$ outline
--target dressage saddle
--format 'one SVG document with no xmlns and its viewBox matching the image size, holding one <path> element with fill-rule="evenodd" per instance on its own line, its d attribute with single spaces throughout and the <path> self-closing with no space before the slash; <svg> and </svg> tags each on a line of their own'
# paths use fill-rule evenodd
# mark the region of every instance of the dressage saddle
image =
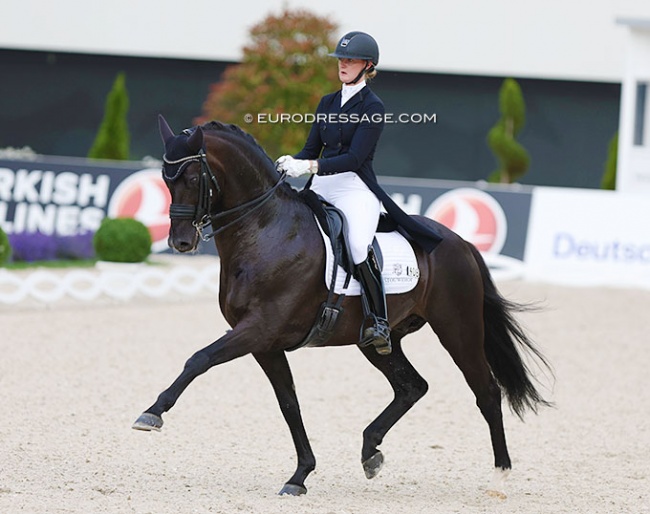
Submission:
<svg viewBox="0 0 650 514">
<path fill-rule="evenodd" d="M 334 292 L 338 267 L 341 266 L 346 273 L 345 288 L 349 284 L 354 272 L 354 262 L 352 258 L 348 238 L 347 222 L 344 214 L 337 208 L 309 189 L 303 189 L 299 194 L 302 200 L 310 207 L 323 231 L 329 239 L 334 257 L 334 265 L 327 299 L 321 306 L 315 322 L 305 339 L 298 344 L 285 351 L 293 351 L 306 346 L 319 346 L 330 337 L 340 316 L 343 312 L 341 305 L 346 295 L 340 294 L 334 302 Z M 377 232 L 389 232 L 397 229 L 397 224 L 385 214 L 381 214 Z M 374 252 L 379 264 L 379 269 L 383 268 L 383 260 L 380 247 L 375 237 L 372 244 Z"/>
</svg>

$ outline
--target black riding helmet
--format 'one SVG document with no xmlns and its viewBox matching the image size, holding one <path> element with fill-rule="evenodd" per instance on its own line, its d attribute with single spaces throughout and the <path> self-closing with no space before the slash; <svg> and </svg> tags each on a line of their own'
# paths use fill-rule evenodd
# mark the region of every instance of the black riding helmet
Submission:
<svg viewBox="0 0 650 514">
<path fill-rule="evenodd" d="M 378 45 L 373 37 L 366 33 L 358 31 L 353 31 L 344 35 L 339 41 L 334 52 L 329 54 L 331 57 L 357 59 L 370 61 L 373 66 L 377 66 L 379 58 L 379 50 Z"/>
<path fill-rule="evenodd" d="M 334 52 L 328 55 L 337 58 L 360 59 L 371 63 L 370 67 L 360 71 L 356 78 L 345 84 L 356 84 L 363 74 L 372 71 L 378 63 L 379 57 L 379 50 L 378 45 L 373 37 L 366 33 L 358 31 L 353 31 L 344 35 L 339 41 Z"/>
</svg>

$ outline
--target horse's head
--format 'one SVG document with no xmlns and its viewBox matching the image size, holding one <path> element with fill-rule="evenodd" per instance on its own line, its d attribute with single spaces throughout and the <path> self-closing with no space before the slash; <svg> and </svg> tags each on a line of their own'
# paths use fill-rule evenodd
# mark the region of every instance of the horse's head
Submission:
<svg viewBox="0 0 650 514">
<path fill-rule="evenodd" d="M 204 135 L 201 127 L 184 131 L 176 135 L 163 117 L 159 115 L 159 127 L 165 150 L 163 168 L 163 178 L 171 194 L 172 202 L 170 208 L 171 225 L 168 242 L 170 247 L 181 252 L 194 251 L 198 246 L 201 227 L 206 224 L 209 218 L 210 200 L 214 194 L 213 189 L 218 186 L 215 178 L 208 166 L 204 149 Z"/>
<path fill-rule="evenodd" d="M 172 197 L 170 209 L 171 225 L 169 239 L 169 246 L 181 252 L 193 251 L 197 248 L 200 238 L 206 240 L 241 221 L 267 203 L 284 181 L 286 175 L 280 175 L 271 160 L 253 138 L 236 126 L 213 122 L 186 130 L 176 136 L 163 117 L 159 115 L 159 127 L 165 150 L 163 169 L 163 177 Z M 211 223 L 214 229 L 213 233 L 203 236 L 202 229 Z"/>
</svg>

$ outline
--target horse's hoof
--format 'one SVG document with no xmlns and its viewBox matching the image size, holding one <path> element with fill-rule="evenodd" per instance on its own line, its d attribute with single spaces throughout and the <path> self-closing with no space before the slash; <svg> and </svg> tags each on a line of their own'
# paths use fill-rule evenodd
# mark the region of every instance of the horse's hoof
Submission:
<svg viewBox="0 0 650 514">
<path fill-rule="evenodd" d="M 139 417 L 132 426 L 132 429 L 144 431 L 160 431 L 163 425 L 163 421 L 161 417 L 154 414 L 144 412 Z"/>
<path fill-rule="evenodd" d="M 488 496 L 502 500 L 506 500 L 507 496 L 505 492 L 505 483 L 506 479 L 510 473 L 510 468 L 506 468 L 496 467 L 494 471 L 493 476 L 491 482 L 486 491 Z"/>
<path fill-rule="evenodd" d="M 507 496 L 505 492 L 501 491 L 491 490 L 487 490 L 486 492 L 488 496 L 501 500 L 503 500 L 507 499 Z"/>
<path fill-rule="evenodd" d="M 366 478 L 369 479 L 375 478 L 383 467 L 384 459 L 383 455 L 381 451 L 377 451 L 374 455 L 365 461 L 362 462 Z"/>
<path fill-rule="evenodd" d="M 287 483 L 284 486 L 278 494 L 282 496 L 283 495 L 298 496 L 306 494 L 308 490 L 304 486 Z"/>
</svg>

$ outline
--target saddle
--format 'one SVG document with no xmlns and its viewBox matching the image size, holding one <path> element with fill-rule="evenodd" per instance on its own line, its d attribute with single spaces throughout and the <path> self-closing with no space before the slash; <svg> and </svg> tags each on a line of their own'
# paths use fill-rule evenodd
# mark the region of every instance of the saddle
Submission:
<svg viewBox="0 0 650 514">
<path fill-rule="evenodd" d="M 300 343 L 285 351 L 293 351 L 306 346 L 319 346 L 329 338 L 334 329 L 339 317 L 344 312 L 341 306 L 346 294 L 338 294 L 338 299 L 334 302 L 337 265 L 341 266 L 346 273 L 345 286 L 347 287 L 354 273 L 354 262 L 352 258 L 348 237 L 347 222 L 345 215 L 337 208 L 309 189 L 303 189 L 299 194 L 302 200 L 310 207 L 323 231 L 329 239 L 332 249 L 335 261 L 327 299 L 321 305 L 315 322 L 305 339 Z M 381 214 L 378 232 L 389 232 L 396 229 L 397 224 L 385 215 Z M 383 265 L 383 259 L 378 241 L 374 238 L 372 244 L 380 269 Z"/>
<path fill-rule="evenodd" d="M 347 221 L 343 212 L 309 189 L 301 190 L 299 195 L 302 199 L 312 210 L 319 224 L 329 239 L 336 262 L 351 276 L 354 272 L 354 262 L 352 258 L 348 236 Z M 380 217 L 377 232 L 391 232 L 397 230 L 397 224 L 386 213 L 382 213 Z M 383 264 L 381 249 L 376 238 L 373 238 L 372 246 L 381 268 Z"/>
</svg>

